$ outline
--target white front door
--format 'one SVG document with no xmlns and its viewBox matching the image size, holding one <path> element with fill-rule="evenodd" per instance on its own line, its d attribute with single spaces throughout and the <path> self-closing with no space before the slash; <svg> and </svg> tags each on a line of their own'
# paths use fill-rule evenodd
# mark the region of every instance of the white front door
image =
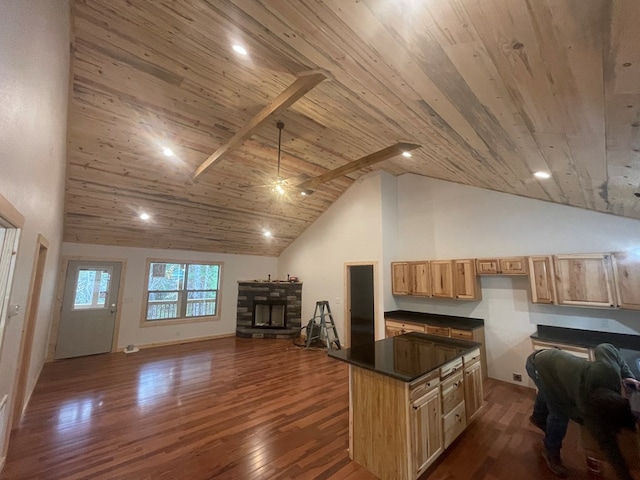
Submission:
<svg viewBox="0 0 640 480">
<path fill-rule="evenodd" d="M 56 359 L 75 357 L 110 352 L 112 347 L 118 301 L 118 291 L 120 279 L 121 262 L 91 261 L 69 261 L 66 275 L 59 330 L 55 354 Z"/>
</svg>

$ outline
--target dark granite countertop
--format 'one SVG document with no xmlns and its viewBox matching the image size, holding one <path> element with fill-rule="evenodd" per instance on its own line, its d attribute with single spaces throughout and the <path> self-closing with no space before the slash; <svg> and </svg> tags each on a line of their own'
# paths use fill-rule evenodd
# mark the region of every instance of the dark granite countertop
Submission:
<svg viewBox="0 0 640 480">
<path fill-rule="evenodd" d="M 454 339 L 415 332 L 405 334 L 380 340 L 370 344 L 339 350 L 329 350 L 328 355 L 338 360 L 363 368 L 406 382 L 410 382 L 434 370 L 480 346 L 478 342 Z"/>
<path fill-rule="evenodd" d="M 385 319 L 405 321 L 425 324 L 437 326 L 446 326 L 463 330 L 472 330 L 484 326 L 484 320 L 482 319 L 454 316 L 429 313 L 415 312 L 400 310 L 390 311 L 384 313 Z"/>
<path fill-rule="evenodd" d="M 543 341 L 549 341 L 590 348 L 596 346 L 601 343 L 610 343 L 620 349 L 628 349 L 640 351 L 640 336 L 636 335 L 602 332 L 541 325 L 538 325 L 537 331 L 530 337 Z"/>
</svg>

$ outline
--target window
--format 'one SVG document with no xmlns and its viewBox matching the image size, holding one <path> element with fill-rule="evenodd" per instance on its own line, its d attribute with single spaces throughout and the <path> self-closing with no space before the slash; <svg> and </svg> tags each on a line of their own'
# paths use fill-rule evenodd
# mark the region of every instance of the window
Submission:
<svg viewBox="0 0 640 480">
<path fill-rule="evenodd" d="M 212 263 L 203 264 L 199 263 L 171 263 L 148 261 L 147 298 L 145 322 L 158 322 L 169 320 L 186 319 L 217 316 L 218 308 L 218 297 L 220 281 L 221 265 Z"/>
<path fill-rule="evenodd" d="M 72 310 L 104 308 L 108 292 L 112 274 L 112 269 L 97 268 L 80 268 L 78 272 L 74 302 Z"/>
</svg>

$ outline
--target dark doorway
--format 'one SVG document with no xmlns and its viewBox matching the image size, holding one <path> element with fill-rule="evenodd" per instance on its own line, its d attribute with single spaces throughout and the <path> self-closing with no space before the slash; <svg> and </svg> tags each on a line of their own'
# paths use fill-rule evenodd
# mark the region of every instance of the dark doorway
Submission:
<svg viewBox="0 0 640 480">
<path fill-rule="evenodd" d="M 371 263 L 366 265 L 348 265 L 349 279 L 350 319 L 350 346 L 353 347 L 371 344 L 375 341 L 375 313 L 374 290 L 374 267 Z"/>
</svg>

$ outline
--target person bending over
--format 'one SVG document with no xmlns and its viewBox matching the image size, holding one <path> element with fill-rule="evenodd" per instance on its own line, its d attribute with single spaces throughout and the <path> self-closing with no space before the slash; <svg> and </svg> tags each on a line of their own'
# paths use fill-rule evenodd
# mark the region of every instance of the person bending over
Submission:
<svg viewBox="0 0 640 480">
<path fill-rule="evenodd" d="M 567 477 L 567 470 L 561 459 L 560 452 L 570 419 L 586 427 L 606 455 L 620 480 L 633 480 L 617 443 L 617 433 L 623 428 L 636 430 L 636 420 L 631 411 L 629 402 L 622 394 L 622 386 L 631 390 L 640 390 L 640 385 L 617 349 L 612 344 L 600 344 L 594 350 L 595 361 L 586 360 L 556 349 L 539 350 L 531 354 L 526 361 L 526 370 L 538 389 L 530 421 L 545 432 L 542 455 L 551 471 L 562 478 Z"/>
</svg>

